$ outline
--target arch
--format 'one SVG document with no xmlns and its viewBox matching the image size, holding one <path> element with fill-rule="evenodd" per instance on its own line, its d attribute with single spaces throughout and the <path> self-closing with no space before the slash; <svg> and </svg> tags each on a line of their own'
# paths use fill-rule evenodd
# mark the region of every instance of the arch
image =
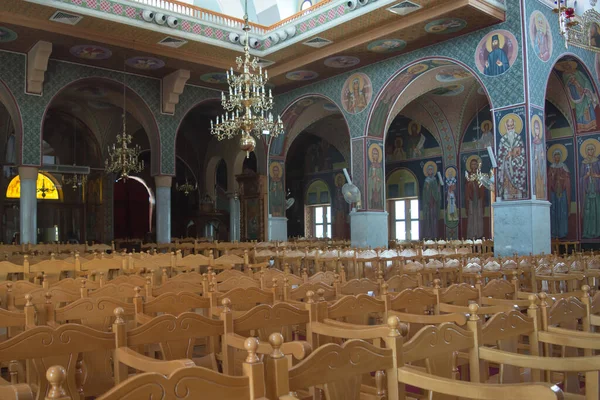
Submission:
<svg viewBox="0 0 600 400">
<path fill-rule="evenodd" d="M 407 168 L 403 167 L 399 167 L 390 172 L 386 180 L 386 200 L 392 198 L 401 198 L 406 197 L 419 196 L 419 182 L 414 172 Z M 405 193 L 404 194 L 406 187 L 401 187 L 400 184 L 402 182 L 406 182 L 405 177 L 410 177 L 410 182 L 414 182 L 414 193 L 409 195 Z M 389 193 L 390 187 L 395 184 L 399 185 L 398 186 L 397 195 L 395 196 Z"/>
<path fill-rule="evenodd" d="M 450 66 L 458 66 L 469 72 L 479 83 L 488 99 L 489 104 L 493 107 L 493 102 L 483 82 L 477 73 L 470 67 L 466 64 L 453 58 L 447 57 L 433 56 L 415 60 L 404 66 L 395 73 L 385 82 L 372 103 L 368 113 L 368 115 L 363 136 L 380 137 L 384 139 L 392 116 L 392 110 L 397 109 L 396 104 L 400 100 L 407 89 L 416 82 L 427 72 Z M 404 100 L 406 105 L 419 96 L 414 96 L 408 101 Z M 441 85 L 430 85 L 430 90 Z"/>
<path fill-rule="evenodd" d="M 51 174 L 38 172 L 36 186 L 36 198 L 39 200 L 56 200 L 63 201 L 63 193 L 61 187 L 56 180 Z M 20 175 L 15 175 L 7 186 L 5 196 L 9 199 L 20 199 Z M 45 188 L 49 190 L 47 193 L 39 190 Z"/>
<path fill-rule="evenodd" d="M 327 204 L 331 204 L 331 191 L 328 184 L 324 180 L 320 179 L 315 179 L 311 181 L 306 190 L 305 196 L 306 200 L 306 206 L 320 205 Z"/>
<path fill-rule="evenodd" d="M 159 173 L 161 164 L 161 144 L 159 127 L 156 118 L 146 100 L 129 85 L 111 78 L 103 77 L 86 77 L 69 82 L 56 91 L 47 103 L 42 116 L 42 122 L 40 126 L 40 162 L 41 160 L 41 146 L 43 138 L 43 133 L 46 116 L 55 99 L 69 89 L 78 85 L 91 84 L 102 82 L 114 88 L 118 87 L 120 92 L 124 85 L 126 89 L 127 105 L 127 112 L 131 114 L 140 124 L 143 128 L 149 140 L 151 152 L 151 161 L 153 173 Z M 115 101 L 109 97 L 106 100 L 117 107 L 121 107 L 124 105 Z"/>
<path fill-rule="evenodd" d="M 546 77 L 546 85 L 544 89 L 544 102 L 547 97 L 548 93 L 549 82 L 552 74 L 555 73 L 557 64 L 564 61 L 574 61 L 583 71 L 590 83 L 597 97 L 598 93 L 599 94 L 597 85 L 593 76 L 585 62 L 578 56 L 571 52 L 563 53 L 563 54 L 555 60 L 549 72 Z M 587 132 L 591 132 L 600 128 L 600 121 L 598 121 L 598 111 L 595 116 L 596 120 L 596 125 L 595 129 L 580 131 L 577 120 L 577 116 L 572 104 L 567 87 L 565 87 L 564 82 L 560 82 L 571 107 L 571 119 L 567 118 L 572 125 L 576 137 L 578 133 Z M 596 105 L 595 110 L 599 107 Z"/>
<path fill-rule="evenodd" d="M 350 128 L 347 120 L 337 103 L 329 97 L 325 95 L 317 93 L 309 93 L 301 96 L 293 100 L 283 108 L 281 115 L 282 120 L 284 124 L 284 128 L 287 133 L 273 140 L 269 143 L 268 150 L 269 157 L 275 157 L 285 160 L 289 149 L 295 138 L 309 126 L 325 117 L 339 113 L 341 114 L 347 130 L 348 146 L 350 149 Z M 321 107 L 321 112 L 313 115 L 313 118 L 300 118 L 298 117 L 314 105 Z M 324 108 L 324 104 L 331 104 L 335 105 L 335 111 L 332 107 L 328 110 Z M 343 154 L 343 149 L 337 149 Z M 313 102 L 306 101 L 311 98 Z M 350 159 L 346 161 L 350 164 Z M 317 98 L 318 102 L 313 99 Z"/>
<path fill-rule="evenodd" d="M 216 195 L 215 186 L 216 188 L 216 174 L 217 168 L 220 162 L 224 161 L 226 166 L 227 163 L 222 156 L 215 155 L 211 157 L 206 165 L 205 180 L 205 186 L 206 194 L 210 194 Z"/>
<path fill-rule="evenodd" d="M 16 140 L 15 150 L 19 149 L 16 162 L 20 165 L 23 142 L 23 123 L 21 111 L 17 101 L 7 84 L 0 78 L 0 101 L 5 107 L 12 121 Z"/>
</svg>

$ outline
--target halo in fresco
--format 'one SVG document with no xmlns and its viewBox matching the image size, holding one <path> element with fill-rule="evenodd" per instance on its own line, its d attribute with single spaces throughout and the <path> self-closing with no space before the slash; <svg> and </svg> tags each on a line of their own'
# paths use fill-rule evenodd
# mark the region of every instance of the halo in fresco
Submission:
<svg viewBox="0 0 600 400">
<path fill-rule="evenodd" d="M 452 67 L 444 68 L 436 75 L 436 79 L 440 82 L 453 82 L 461 80 L 472 77 L 471 73 L 463 68 L 458 66 L 454 66 Z"/>
<path fill-rule="evenodd" d="M 299 71 L 294 71 L 286 73 L 286 77 L 288 80 L 297 81 L 305 81 L 314 79 L 318 77 L 318 73 L 314 72 L 315 71 L 301 70 L 297 70 Z"/>
<path fill-rule="evenodd" d="M 580 146 L 580 154 L 585 158 L 587 157 L 586 152 L 586 148 L 590 145 L 594 146 L 595 150 L 594 156 L 596 156 L 600 155 L 600 143 L 597 139 L 593 138 L 589 138 L 584 141 L 583 142 Z"/>
<path fill-rule="evenodd" d="M 81 59 L 92 60 L 104 60 L 109 58 L 112 56 L 112 52 L 106 48 L 94 45 L 79 45 L 71 47 L 70 52 L 72 55 Z"/>
<path fill-rule="evenodd" d="M 368 44 L 367 49 L 372 52 L 379 53 L 388 53 L 400 51 L 405 48 L 407 43 L 403 40 L 399 39 L 381 39 L 372 42 Z"/>
<path fill-rule="evenodd" d="M 350 56 L 336 56 L 327 58 L 324 62 L 325 66 L 335 68 L 349 68 L 357 65 L 360 63 L 360 59 L 356 57 Z"/>
<path fill-rule="evenodd" d="M 208 73 L 201 75 L 200 79 L 205 82 L 215 84 L 223 84 L 227 83 L 227 77 L 226 73 L 218 72 L 214 72 L 212 73 Z"/>
<path fill-rule="evenodd" d="M 323 103 L 323 108 L 328 111 L 338 111 L 338 108 L 336 104 L 327 102 L 329 103 Z"/>
<path fill-rule="evenodd" d="M 17 33 L 9 29 L 4 27 L 0 27 L 0 43 L 12 42 L 13 41 L 17 39 L 18 37 Z"/>
<path fill-rule="evenodd" d="M 431 91 L 430 93 L 434 95 L 441 96 L 455 96 L 460 94 L 464 92 L 464 85 L 458 84 L 454 84 L 456 85 L 451 85 L 438 88 Z"/>
<path fill-rule="evenodd" d="M 475 63 L 480 73 L 489 76 L 498 76 L 503 74 L 509 70 L 516 60 L 518 53 L 518 43 L 514 35 L 510 32 L 506 30 L 496 30 L 484 35 L 477 47 L 475 55 Z"/>
<path fill-rule="evenodd" d="M 539 59 L 546 62 L 550 59 L 553 50 L 552 31 L 547 19 L 541 12 L 536 10 L 531 15 L 529 25 L 529 29 L 532 47 L 534 52 Z"/>
<path fill-rule="evenodd" d="M 156 70 L 161 68 L 165 66 L 165 62 L 157 58 L 146 56 L 141 56 L 135 57 L 126 60 L 126 64 L 131 67 L 142 70 Z"/>
<path fill-rule="evenodd" d="M 445 176 L 448 180 L 451 180 L 456 178 L 457 174 L 456 168 L 455 168 L 451 166 L 446 169 Z"/>
<path fill-rule="evenodd" d="M 472 160 L 474 160 L 476 161 L 478 165 L 482 162 L 480 157 L 477 155 L 470 155 L 472 156 L 468 157 L 465 163 L 465 166 L 470 166 Z"/>
<path fill-rule="evenodd" d="M 515 129 L 514 129 L 517 134 L 521 134 L 523 127 L 523 122 L 522 118 L 518 115 L 514 113 L 509 113 L 502 117 L 501 121 L 500 119 L 498 130 L 499 132 L 503 137 L 506 133 L 506 122 L 508 119 L 512 119 L 515 123 Z"/>
<path fill-rule="evenodd" d="M 467 25 L 466 21 L 458 18 L 443 18 L 445 19 L 440 19 L 429 22 L 425 27 L 425 31 L 429 33 L 438 34 L 449 34 L 457 32 L 465 28 Z"/>
<path fill-rule="evenodd" d="M 356 114 L 361 112 L 366 109 L 370 102 L 372 97 L 372 84 L 370 79 L 365 73 L 354 73 L 346 81 L 342 89 L 341 97 L 342 105 L 345 111 L 352 114 Z"/>
<path fill-rule="evenodd" d="M 547 160 L 549 160 L 553 161 L 554 157 L 554 153 L 558 151 L 561 155 L 560 161 L 565 162 L 567 158 L 568 153 L 566 148 L 563 144 L 557 143 L 549 147 L 548 151 L 547 152 Z"/>
<path fill-rule="evenodd" d="M 433 175 L 436 175 L 438 171 L 438 169 L 437 164 L 433 161 L 429 161 L 425 163 L 423 167 L 423 172 L 426 177 L 427 175 L 427 169 L 431 166 L 433 169 Z"/>
</svg>

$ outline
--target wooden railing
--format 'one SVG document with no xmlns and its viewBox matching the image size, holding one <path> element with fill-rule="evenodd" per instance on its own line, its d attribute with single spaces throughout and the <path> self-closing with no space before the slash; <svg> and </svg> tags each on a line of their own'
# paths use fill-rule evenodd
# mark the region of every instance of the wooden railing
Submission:
<svg viewBox="0 0 600 400">
<path fill-rule="evenodd" d="M 175 0 L 129 0 L 144 5 L 183 15 L 196 19 L 241 30 L 244 25 L 244 20 L 196 6 L 188 4 Z M 326 5 L 330 4 L 334 0 L 322 0 L 305 10 L 297 13 L 272 25 L 268 26 L 250 22 L 251 33 L 263 35 L 288 23 L 294 21 L 307 15 Z"/>
</svg>

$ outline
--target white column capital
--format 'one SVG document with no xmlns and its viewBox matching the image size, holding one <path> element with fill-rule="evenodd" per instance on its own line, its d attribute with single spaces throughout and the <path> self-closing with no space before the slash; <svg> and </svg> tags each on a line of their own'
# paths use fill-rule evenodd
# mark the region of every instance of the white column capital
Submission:
<svg viewBox="0 0 600 400">
<path fill-rule="evenodd" d="M 155 180 L 155 184 L 157 188 L 160 187 L 171 187 L 172 185 L 172 176 L 164 175 L 156 175 L 158 176 L 154 176 Z"/>
<path fill-rule="evenodd" d="M 21 180 L 26 179 L 37 180 L 38 171 L 38 167 L 24 166 L 19 166 L 18 168 L 19 176 Z"/>
</svg>

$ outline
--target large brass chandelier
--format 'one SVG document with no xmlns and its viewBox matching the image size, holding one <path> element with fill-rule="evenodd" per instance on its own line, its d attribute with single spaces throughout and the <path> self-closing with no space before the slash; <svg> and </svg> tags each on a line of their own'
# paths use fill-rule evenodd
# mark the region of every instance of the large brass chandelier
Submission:
<svg viewBox="0 0 600 400">
<path fill-rule="evenodd" d="M 241 133 L 240 144 L 241 150 L 246 152 L 247 157 L 255 149 L 256 141 L 253 135 L 258 138 L 262 135 L 269 135 L 274 138 L 283 133 L 283 124 L 280 117 L 274 118 L 271 112 L 273 105 L 273 98 L 271 90 L 266 93 L 265 86 L 268 79 L 267 71 L 263 71 L 262 67 L 258 65 L 258 58 L 251 58 L 249 47 L 249 38 L 248 34 L 250 27 L 248 22 L 247 5 L 246 0 L 246 12 L 244 18 L 244 56 L 236 58 L 237 69 L 241 74 L 234 74 L 233 68 L 226 72 L 229 89 L 229 94 L 222 93 L 222 105 L 225 111 L 221 118 L 217 117 L 215 125 L 211 120 L 211 134 L 216 136 L 219 140 L 230 139 Z"/>
<path fill-rule="evenodd" d="M 133 136 L 127 133 L 126 124 L 126 87 L 124 79 L 123 86 L 123 119 L 122 132 L 116 136 L 116 145 L 114 144 L 108 148 L 108 159 L 105 160 L 105 171 L 108 173 L 114 173 L 119 175 L 121 179 L 125 180 L 133 173 L 140 173 L 144 168 L 144 164 L 143 160 L 139 160 L 139 156 L 141 149 L 139 145 L 133 147 L 129 147 Z"/>
</svg>

